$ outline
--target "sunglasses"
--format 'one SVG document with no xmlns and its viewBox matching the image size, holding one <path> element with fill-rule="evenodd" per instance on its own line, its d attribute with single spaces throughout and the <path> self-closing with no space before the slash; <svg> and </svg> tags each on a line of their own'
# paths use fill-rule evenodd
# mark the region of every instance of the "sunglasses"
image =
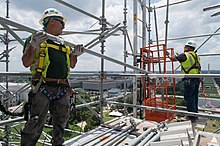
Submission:
<svg viewBox="0 0 220 146">
<path fill-rule="evenodd" d="M 56 19 L 52 18 L 55 20 L 59 21 L 62 25 L 64 27 L 65 26 L 65 22 L 59 19 Z"/>
</svg>

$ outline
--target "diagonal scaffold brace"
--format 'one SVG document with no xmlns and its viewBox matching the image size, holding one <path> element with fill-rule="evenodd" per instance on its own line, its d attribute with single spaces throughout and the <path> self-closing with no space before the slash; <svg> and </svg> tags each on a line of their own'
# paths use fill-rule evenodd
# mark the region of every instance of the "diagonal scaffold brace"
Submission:
<svg viewBox="0 0 220 146">
<path fill-rule="evenodd" d="M 90 45 L 89 49 L 87 48 L 84 48 L 84 52 L 88 53 L 89 54 L 93 55 L 97 57 L 102 58 L 109 61 L 120 65 L 125 66 L 131 69 L 138 71 L 147 75 L 148 75 L 148 72 L 145 70 L 141 69 L 137 67 L 123 62 L 112 58 L 102 54 L 100 54 L 94 51 L 90 50 L 88 50 L 90 49 L 101 42 L 102 40 L 95 39 L 95 40 L 99 40 L 92 44 L 91 45 L 91 41 L 89 45 L 86 44 L 85 46 L 89 46 Z M 33 33 L 37 32 L 38 31 L 34 29 L 23 25 L 10 20 L 6 19 L 2 17 L 0 17 L 0 25 L 1 23 L 3 27 L 8 30 L 11 35 L 16 39 L 18 39 L 18 36 L 13 30 L 6 26 L 9 25 L 15 27 L 28 32 Z M 70 42 L 64 40 L 59 37 L 51 35 L 52 34 L 46 34 L 48 35 L 48 39 L 62 43 L 66 45 L 73 47 L 77 45 Z M 105 39 L 106 39 L 119 30 L 118 23 L 115 28 L 113 25 L 114 30 L 113 28 L 112 31 L 107 30 L 108 32 L 109 33 L 103 34 Z M 24 44 L 19 41 L 21 44 L 22 45 Z M 7 27 L 4 27 L 5 26 Z"/>
</svg>

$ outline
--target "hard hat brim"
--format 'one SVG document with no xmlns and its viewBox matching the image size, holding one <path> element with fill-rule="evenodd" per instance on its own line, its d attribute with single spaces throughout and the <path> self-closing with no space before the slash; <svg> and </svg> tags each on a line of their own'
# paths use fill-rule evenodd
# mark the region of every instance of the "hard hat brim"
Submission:
<svg viewBox="0 0 220 146">
<path fill-rule="evenodd" d="M 44 19 L 51 17 L 55 17 L 53 16 L 49 16 L 44 18 L 43 16 L 39 21 L 39 22 L 42 26 L 43 25 Z M 67 19 L 65 17 L 57 16 L 58 17 L 62 18 L 65 23 L 66 23 Z"/>
</svg>

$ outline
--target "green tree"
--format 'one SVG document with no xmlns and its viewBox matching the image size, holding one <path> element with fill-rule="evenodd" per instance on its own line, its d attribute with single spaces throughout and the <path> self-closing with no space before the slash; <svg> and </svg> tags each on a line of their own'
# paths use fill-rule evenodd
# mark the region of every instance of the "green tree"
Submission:
<svg viewBox="0 0 220 146">
<path fill-rule="evenodd" d="M 91 115 L 93 116 L 88 117 L 86 121 L 87 125 L 84 127 L 84 131 L 86 132 L 96 128 L 96 127 L 100 125 L 100 121 L 101 122 L 99 118 L 98 119 L 95 115 Z"/>
</svg>

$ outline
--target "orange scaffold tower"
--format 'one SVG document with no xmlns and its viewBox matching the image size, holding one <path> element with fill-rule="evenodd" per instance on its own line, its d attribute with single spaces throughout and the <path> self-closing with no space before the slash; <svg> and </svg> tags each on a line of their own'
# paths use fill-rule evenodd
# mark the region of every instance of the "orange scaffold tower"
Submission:
<svg viewBox="0 0 220 146">
<path fill-rule="evenodd" d="M 145 106 L 149 106 L 153 107 L 171 109 L 176 109 L 176 101 L 175 94 L 176 82 L 175 78 L 150 78 L 142 77 L 142 81 L 143 97 L 143 103 Z M 166 55 L 166 51 L 173 55 L 174 54 L 174 50 L 175 49 L 171 48 L 166 49 L 166 45 L 164 44 L 159 44 L 161 45 L 157 45 L 145 47 L 140 49 L 141 53 L 142 67 L 142 69 L 146 70 L 151 73 L 160 73 L 165 74 L 167 73 L 174 74 L 174 62 L 169 59 Z M 162 112 L 153 110 L 145 110 L 145 119 L 148 120 L 159 122 L 166 120 L 166 119 L 171 120 L 174 118 L 175 114 L 170 113 L 166 112 Z M 169 68 L 168 70 L 166 69 Z"/>
</svg>

